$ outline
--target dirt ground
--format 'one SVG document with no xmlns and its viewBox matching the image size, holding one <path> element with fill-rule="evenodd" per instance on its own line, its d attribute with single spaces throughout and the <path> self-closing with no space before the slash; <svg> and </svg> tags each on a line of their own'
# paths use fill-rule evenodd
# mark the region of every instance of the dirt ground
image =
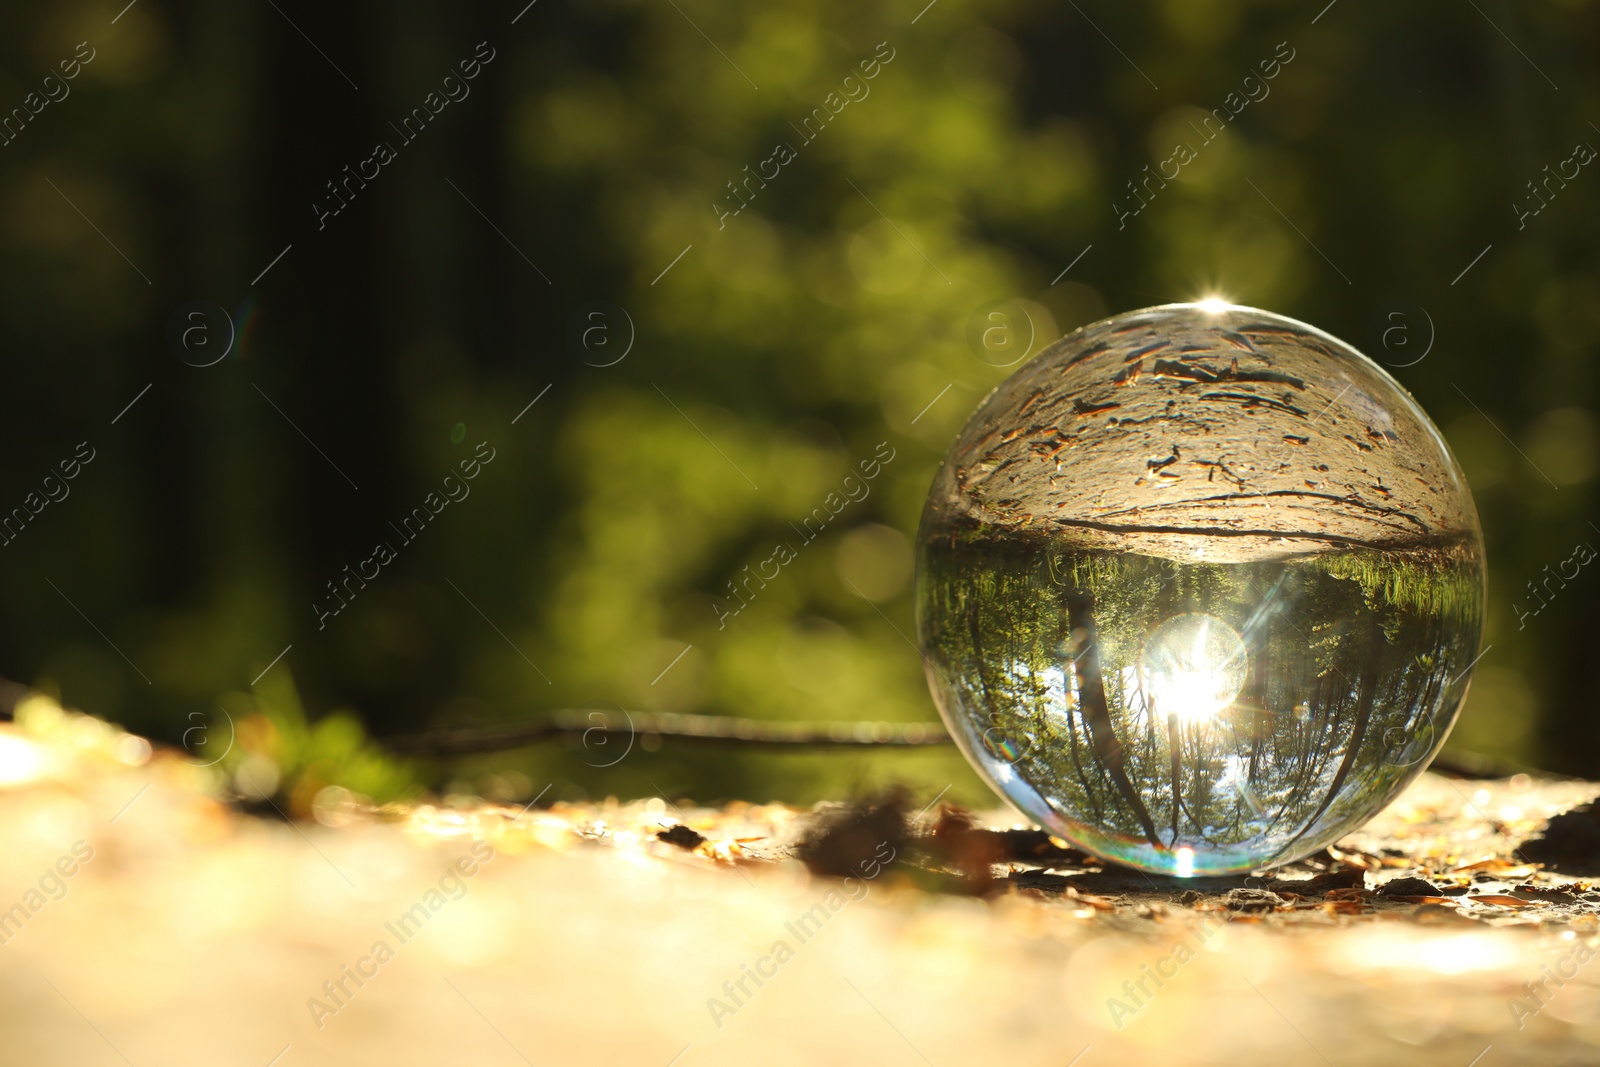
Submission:
<svg viewBox="0 0 1600 1067">
<path fill-rule="evenodd" d="M 315 822 L 244 816 L 219 800 L 213 773 L 92 719 L 35 707 L 22 726 L 0 726 L 0 1064 L 269 1065 L 547 1064 L 706 1067 L 717 1065 L 985 1064 L 1120 1067 L 1132 1064 L 1592 1064 L 1600 1058 L 1600 897 L 1585 877 L 1539 869 L 1514 850 L 1549 818 L 1595 797 L 1600 784 L 1525 778 L 1469 782 L 1430 774 L 1363 830 L 1312 861 L 1263 878 L 1177 881 L 1101 867 L 1037 832 L 996 833 L 1019 825 L 1003 812 L 967 816 L 914 796 L 810 812 L 778 805 L 687 808 L 676 798 L 524 808 L 473 801 L 372 811 L 335 792 L 320 799 Z"/>
</svg>

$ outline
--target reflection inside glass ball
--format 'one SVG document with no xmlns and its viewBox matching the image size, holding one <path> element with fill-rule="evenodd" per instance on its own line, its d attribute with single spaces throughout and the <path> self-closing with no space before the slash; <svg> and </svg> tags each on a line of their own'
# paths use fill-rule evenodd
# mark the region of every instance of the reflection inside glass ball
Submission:
<svg viewBox="0 0 1600 1067">
<path fill-rule="evenodd" d="M 969 421 L 936 477 L 919 532 L 916 612 L 930 685 L 950 730 L 983 777 L 1018 808 L 1064 838 L 1107 859 L 1182 876 L 1226 873 L 1285 863 L 1332 843 L 1392 799 L 1438 751 L 1461 703 L 1480 636 L 1484 579 L 1477 517 L 1461 473 L 1427 416 L 1389 376 L 1347 345 L 1302 323 L 1253 309 L 1207 304 L 1149 308 L 1093 324 L 1054 344 L 1000 385 Z"/>
</svg>

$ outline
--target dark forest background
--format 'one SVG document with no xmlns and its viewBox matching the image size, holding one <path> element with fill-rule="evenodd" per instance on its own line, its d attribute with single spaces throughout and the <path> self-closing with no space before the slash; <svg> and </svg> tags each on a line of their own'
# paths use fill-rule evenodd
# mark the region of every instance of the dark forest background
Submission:
<svg viewBox="0 0 1600 1067">
<path fill-rule="evenodd" d="M 1600 11 L 1584 0 L 1521 6 L 1499 0 L 1383 5 L 1194 0 L 736 4 L 720 0 L 559 0 L 461 5 L 119 2 L 0 6 L 0 113 L 62 90 L 0 148 L 0 511 L 67 488 L 0 548 L 0 674 L 58 693 L 63 701 L 204 754 L 238 736 L 222 769 L 337 782 L 383 797 L 422 780 L 519 797 L 553 780 L 562 796 L 656 793 L 807 799 L 890 778 L 984 798 L 953 752 L 800 756 L 661 750 L 550 747 L 438 765 L 392 765 L 362 739 L 442 725 L 537 720 L 562 707 L 694 712 L 784 720 L 928 720 L 934 712 L 909 641 L 911 538 L 935 466 L 969 411 L 1010 370 L 974 340 L 973 317 L 1002 301 L 1024 349 L 1112 312 L 1214 294 L 1297 317 L 1347 339 L 1385 364 L 1436 419 L 1468 473 L 1484 523 L 1491 568 L 1488 644 L 1452 746 L 1555 770 L 1600 775 L 1600 574 L 1529 592 L 1599 534 L 1596 345 L 1600 338 L 1600 168 L 1577 160 L 1600 143 Z M 724 627 L 729 584 L 757 565 L 883 441 L 895 455 L 876 480 Z M 495 457 L 411 544 L 390 531 L 483 443 Z M 493 57 L 409 144 L 393 128 L 471 58 Z M 320 229 L 315 204 L 382 141 L 397 154 Z M 388 539 L 398 556 L 319 629 L 335 582 Z M 1198 156 L 1133 214 L 1130 188 L 1182 141 Z M 782 142 L 794 153 L 765 185 L 728 186 L 763 168 Z M 44 483 L 85 441 L 95 457 L 69 482 Z M 94 56 L 69 83 L 45 84 L 83 41 Z M 1207 144 L 1193 130 L 1217 107 L 1231 122 Z M 1263 84 L 1262 62 L 1293 55 Z"/>
</svg>

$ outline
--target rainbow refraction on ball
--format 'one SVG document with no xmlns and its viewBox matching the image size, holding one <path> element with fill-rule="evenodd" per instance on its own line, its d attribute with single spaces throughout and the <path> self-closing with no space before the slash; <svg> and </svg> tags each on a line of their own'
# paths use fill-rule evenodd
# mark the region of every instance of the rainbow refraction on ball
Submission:
<svg viewBox="0 0 1600 1067">
<path fill-rule="evenodd" d="M 1481 534 L 1466 481 L 1433 423 L 1394 379 L 1350 346 L 1310 326 L 1272 313 L 1210 301 L 1132 311 L 1082 328 L 1048 348 L 996 388 L 968 421 L 936 476 L 919 529 L 916 614 L 930 684 L 945 721 L 977 771 L 1008 801 L 1059 836 L 1107 860 L 1178 875 L 1224 874 L 1286 863 L 1333 843 L 1393 799 L 1439 750 L 1465 695 L 1481 634 L 1485 577 Z"/>
</svg>

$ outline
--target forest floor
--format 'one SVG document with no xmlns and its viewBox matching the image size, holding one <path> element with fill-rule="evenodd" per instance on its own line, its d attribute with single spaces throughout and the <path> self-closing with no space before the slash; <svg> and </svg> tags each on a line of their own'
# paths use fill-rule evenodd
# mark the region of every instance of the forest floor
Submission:
<svg viewBox="0 0 1600 1067">
<path fill-rule="evenodd" d="M 1368 826 L 1314 859 L 1263 877 L 1182 881 L 1104 867 L 1002 813 L 967 815 L 921 798 L 887 796 L 865 805 L 688 807 L 671 798 L 526 808 L 475 801 L 372 809 L 332 794 L 311 823 L 245 815 L 218 798 L 211 773 L 90 718 L 62 714 L 0 729 L 0 1064 L 269 1065 L 547 1064 L 700 1067 L 715 1065 L 988 1064 L 1117 1067 L 1133 1064 L 1594 1064 L 1600 1054 L 1600 896 L 1586 877 L 1529 864 L 1518 847 L 1553 817 L 1595 797 L 1600 784 L 1527 778 L 1469 782 L 1428 774 Z M 1563 825 L 1577 858 L 1598 855 L 1581 817 Z"/>
</svg>

